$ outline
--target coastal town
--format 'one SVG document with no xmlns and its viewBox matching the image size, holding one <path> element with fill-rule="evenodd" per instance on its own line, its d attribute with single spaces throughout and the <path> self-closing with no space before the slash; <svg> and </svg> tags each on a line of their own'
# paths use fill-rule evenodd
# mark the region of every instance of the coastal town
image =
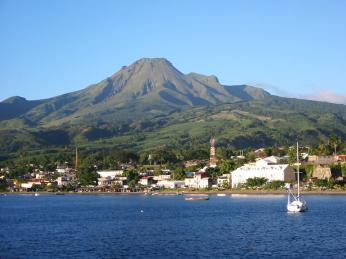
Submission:
<svg viewBox="0 0 346 259">
<path fill-rule="evenodd" d="M 238 155 L 232 156 L 227 160 L 222 160 L 217 157 L 217 146 L 215 138 L 210 140 L 209 160 L 201 160 L 197 159 L 185 161 L 179 167 L 157 162 L 150 153 L 147 160 L 149 164 L 139 165 L 130 160 L 123 163 L 118 163 L 115 168 L 99 169 L 97 163 L 91 165 L 92 169 L 87 171 L 82 166 L 79 151 L 76 147 L 74 164 L 67 162 L 58 162 L 45 169 L 41 164 L 28 164 L 28 171 L 22 170 L 13 172 L 10 167 L 1 167 L 0 172 L 0 187 L 2 192 L 47 192 L 62 193 L 66 192 L 75 193 L 101 192 L 112 193 L 147 193 L 151 194 L 162 192 L 198 192 L 256 190 L 284 190 L 285 183 L 295 183 L 298 175 L 295 170 L 294 161 L 290 156 L 291 149 L 295 147 L 290 147 L 287 154 L 279 156 L 275 155 L 268 156 L 268 150 L 261 148 L 245 153 L 241 150 Z M 300 173 L 303 190 L 307 191 L 318 190 L 336 190 L 341 191 L 345 190 L 346 172 L 346 154 L 336 154 L 336 147 L 333 155 L 309 155 L 307 146 L 299 150 L 302 169 Z"/>
</svg>

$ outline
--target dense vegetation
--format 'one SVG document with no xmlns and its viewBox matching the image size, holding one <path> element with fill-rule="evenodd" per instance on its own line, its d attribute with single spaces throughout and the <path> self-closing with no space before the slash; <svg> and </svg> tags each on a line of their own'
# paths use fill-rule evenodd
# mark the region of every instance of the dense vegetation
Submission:
<svg viewBox="0 0 346 259">
<path fill-rule="evenodd" d="M 94 151 L 115 148 L 136 151 L 147 151 L 155 149 L 172 150 L 181 150 L 183 156 L 192 159 L 194 155 L 188 155 L 183 153 L 208 149 L 210 136 L 216 136 L 219 147 L 236 149 L 257 148 L 261 147 L 289 145 L 298 140 L 305 145 L 316 145 L 327 140 L 331 135 L 337 135 L 342 139 L 346 139 L 346 111 L 343 105 L 335 105 L 324 103 L 275 97 L 269 97 L 264 100 L 238 102 L 231 104 L 225 104 L 207 107 L 198 107 L 164 116 L 159 116 L 151 120 L 139 120 L 128 123 L 98 123 L 64 126 L 65 127 L 4 129 L 0 131 L 0 159 L 4 160 L 21 152 L 38 153 L 55 153 L 64 148 L 78 145 L 84 150 Z M 324 154 L 328 151 L 319 150 Z"/>
<path fill-rule="evenodd" d="M 86 152 L 115 149 L 123 149 L 141 153 L 154 150 L 179 150 L 181 157 L 192 158 L 202 154 L 192 154 L 208 148 L 210 136 L 215 136 L 219 147 L 231 149 L 242 149 L 275 146 L 290 145 L 298 139 L 304 145 L 316 145 L 325 141 L 333 135 L 346 139 L 346 112 L 345 105 L 341 105 L 272 96 L 262 89 L 246 85 L 225 86 L 220 84 L 216 76 L 206 76 L 194 73 L 184 74 L 174 68 L 170 62 L 164 59 L 141 59 L 128 67 L 124 67 L 108 78 L 79 91 L 39 101 L 29 101 L 19 97 L 12 97 L 0 103 L 0 161 L 16 157 L 24 152 L 28 155 L 61 153 L 62 150 L 78 146 Z"/>
</svg>

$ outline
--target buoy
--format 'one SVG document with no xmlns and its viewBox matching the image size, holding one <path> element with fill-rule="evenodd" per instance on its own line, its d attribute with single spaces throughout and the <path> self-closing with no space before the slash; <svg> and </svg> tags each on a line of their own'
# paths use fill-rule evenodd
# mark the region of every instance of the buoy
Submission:
<svg viewBox="0 0 346 259">
<path fill-rule="evenodd" d="M 142 213 L 145 211 L 141 210 L 141 214 Z"/>
</svg>

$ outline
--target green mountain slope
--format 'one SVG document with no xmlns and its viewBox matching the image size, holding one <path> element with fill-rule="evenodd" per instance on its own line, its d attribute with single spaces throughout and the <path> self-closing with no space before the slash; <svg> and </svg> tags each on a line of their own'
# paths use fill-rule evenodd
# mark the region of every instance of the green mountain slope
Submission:
<svg viewBox="0 0 346 259">
<path fill-rule="evenodd" d="M 237 148 L 256 147 L 291 144 L 298 139 L 304 144 L 316 144 L 332 135 L 337 135 L 346 138 L 346 106 L 342 105 L 272 96 L 262 89 L 246 85 L 228 86 L 221 85 L 215 76 L 206 76 L 195 73 L 184 74 L 174 68 L 170 62 L 164 59 L 142 59 L 127 67 L 124 67 L 116 73 L 104 80 L 79 91 L 39 101 L 28 101 L 20 97 L 14 97 L 0 103 L 0 160 L 23 151 L 46 152 L 71 145 L 78 145 L 89 150 L 116 147 L 137 150 L 148 150 L 163 147 L 174 149 L 193 149 L 207 146 L 211 136 L 216 136 L 219 146 L 227 146 Z"/>
<path fill-rule="evenodd" d="M 0 108 L 0 120 L 19 118 L 47 127 L 68 124 L 77 124 L 94 121 L 129 121 L 144 117 L 149 119 L 159 115 L 166 115 L 175 111 L 197 106 L 213 105 L 221 103 L 255 99 L 262 99 L 270 94 L 261 89 L 249 86 L 222 86 L 215 76 L 206 76 L 193 73 L 185 75 L 179 71 L 166 59 L 158 58 L 151 59 L 145 58 L 137 61 L 128 67 L 124 67 L 110 77 L 82 90 L 37 102 L 21 112 L 6 117 L 7 112 Z"/>
<path fill-rule="evenodd" d="M 337 135 L 346 138 L 346 110 L 344 105 L 333 104 L 269 96 L 262 100 L 239 101 L 235 103 L 196 107 L 182 111 L 178 111 L 166 116 L 159 116 L 150 120 L 138 120 L 128 123 L 100 123 L 85 125 L 71 125 L 64 127 L 56 127 L 45 129 L 12 130 L 6 133 L 2 131 L 0 135 L 0 153 L 13 152 L 24 150 L 42 150 L 76 144 L 83 148 L 89 149 L 120 148 L 138 150 L 148 150 L 160 148 L 177 149 L 194 149 L 207 146 L 211 136 L 215 136 L 219 146 L 225 146 L 237 149 L 241 148 L 288 145 L 298 140 L 303 144 L 317 144 L 325 140 L 332 135 Z"/>
</svg>

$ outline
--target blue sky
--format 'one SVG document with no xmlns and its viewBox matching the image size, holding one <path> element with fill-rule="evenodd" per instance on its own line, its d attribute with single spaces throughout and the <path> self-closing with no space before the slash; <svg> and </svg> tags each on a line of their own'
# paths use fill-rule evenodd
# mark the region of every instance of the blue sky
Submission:
<svg viewBox="0 0 346 259">
<path fill-rule="evenodd" d="M 274 94 L 346 103 L 346 1 L 318 1 L 237 0 L 232 1 L 174 0 L 148 1 L 66 0 L 0 0 L 0 88 L 0 100 L 16 95 L 32 99 L 46 98 L 80 89 L 105 78 L 118 70 L 121 66 L 130 64 L 141 57 L 164 57 L 171 61 L 175 67 L 184 73 L 196 72 L 208 75 L 215 74 L 223 84 L 250 84 L 260 86 Z"/>
</svg>

